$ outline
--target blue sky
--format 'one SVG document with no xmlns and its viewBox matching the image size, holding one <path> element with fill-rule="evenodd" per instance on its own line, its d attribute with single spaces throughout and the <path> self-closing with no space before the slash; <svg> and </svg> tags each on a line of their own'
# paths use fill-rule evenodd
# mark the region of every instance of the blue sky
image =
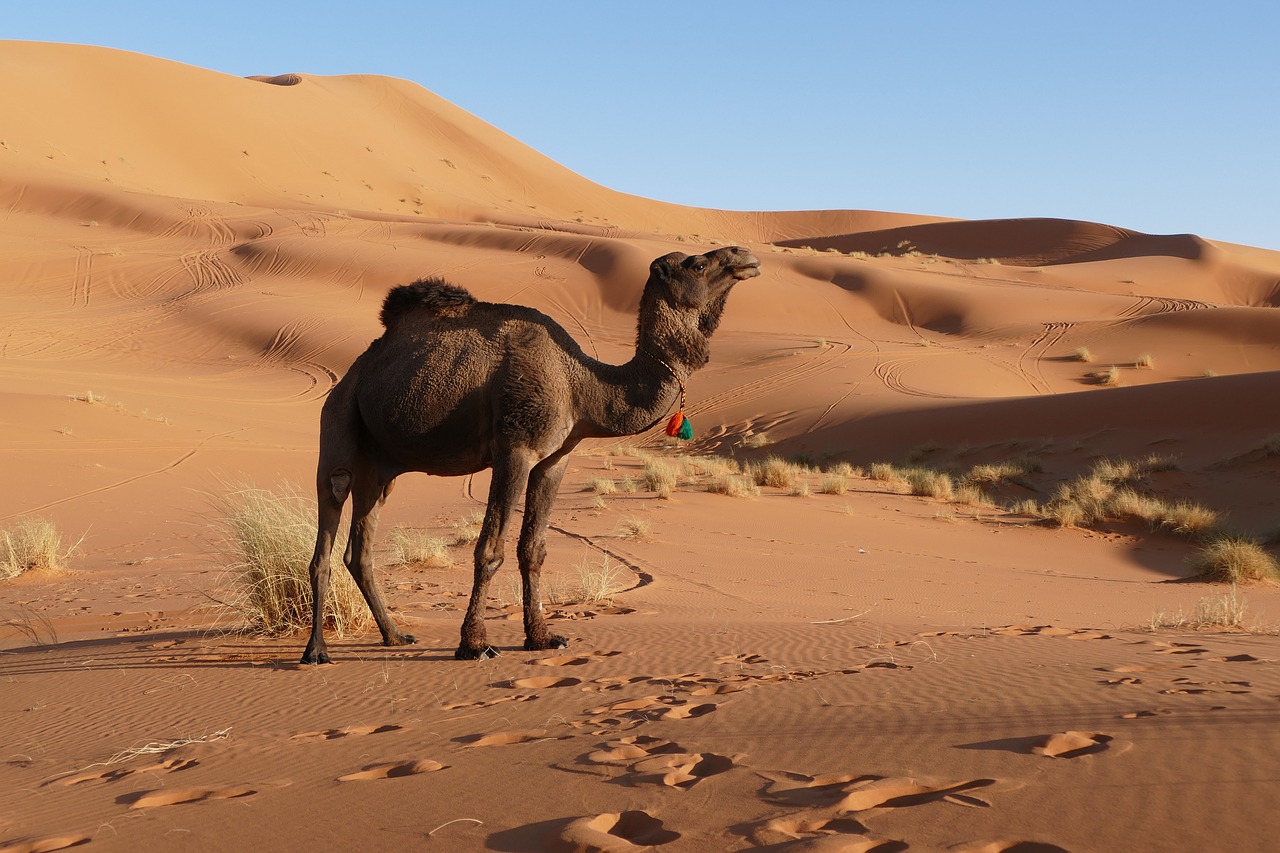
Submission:
<svg viewBox="0 0 1280 853">
<path fill-rule="evenodd" d="M 864 208 L 966 218 L 1045 216 L 1092 220 L 1157 233 L 1183 232 L 1280 250 L 1280 5 L 1271 0 L 1196 3 L 1177 0 L 834 2 L 664 2 L 381 2 L 101 2 L 6 2 L 1 38 L 95 44 L 145 53 L 239 76 L 286 73 L 390 75 L 419 83 L 586 177 L 620 191 L 690 205 L 736 209 Z"/>
</svg>

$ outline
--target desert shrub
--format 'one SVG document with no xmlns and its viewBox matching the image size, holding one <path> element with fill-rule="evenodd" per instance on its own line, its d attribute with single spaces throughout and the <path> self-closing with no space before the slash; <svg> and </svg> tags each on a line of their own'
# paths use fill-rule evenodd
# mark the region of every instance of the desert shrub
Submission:
<svg viewBox="0 0 1280 853">
<path fill-rule="evenodd" d="M 942 500 L 950 500 L 954 494 L 954 482 L 951 476 L 944 472 L 928 468 L 911 468 L 903 472 L 907 484 L 913 495 L 927 496 Z"/>
<path fill-rule="evenodd" d="M 628 515 L 619 520 L 616 530 L 617 534 L 625 538 L 637 540 L 644 540 L 650 532 L 650 525 L 647 520 L 632 515 Z"/>
<path fill-rule="evenodd" d="M 447 567 L 453 565 L 453 560 L 447 549 L 447 543 L 443 538 L 429 535 L 424 532 L 401 526 L 397 526 L 391 530 L 389 538 L 395 555 L 395 562 L 401 564 L 420 563 L 436 567 Z"/>
<path fill-rule="evenodd" d="M 1234 583 L 1230 591 L 1217 596 L 1207 596 L 1200 599 L 1192 613 L 1188 615 L 1180 607 L 1176 614 L 1170 614 L 1162 610 L 1153 615 L 1150 624 L 1152 631 L 1164 628 L 1183 629 L 1243 629 L 1247 600 L 1239 594 Z"/>
<path fill-rule="evenodd" d="M 1089 522 L 1089 518 L 1085 510 L 1078 502 L 1071 500 L 1063 500 L 1061 501 L 1054 501 L 1042 508 L 1042 512 L 1044 519 L 1060 527 L 1069 528 L 1079 527 Z"/>
<path fill-rule="evenodd" d="M 843 495 L 847 492 L 848 486 L 847 476 L 841 473 L 828 473 L 822 477 L 820 489 L 823 494 L 834 495 Z"/>
<path fill-rule="evenodd" d="M 770 456 L 760 462 L 752 463 L 749 467 L 749 472 L 756 485 L 784 489 L 789 489 L 793 487 L 797 478 L 802 470 L 801 466 L 774 456 Z"/>
<path fill-rule="evenodd" d="M 585 555 L 577 567 L 578 579 L 577 588 L 569 593 L 576 603 L 611 603 L 613 595 L 625 588 L 626 568 L 614 562 L 604 553 L 600 563 L 593 563 L 589 555 Z"/>
<path fill-rule="evenodd" d="M 750 480 L 742 475 L 732 474 L 726 474 L 710 478 L 705 487 L 708 492 L 734 497 L 753 497 L 759 495 L 759 488 Z"/>
<path fill-rule="evenodd" d="M 1193 565 L 1201 573 L 1215 579 L 1239 583 L 1255 581 L 1280 581 L 1280 565 L 1272 555 L 1256 541 L 1239 536 L 1223 535 L 1210 540 L 1194 558 Z"/>
<path fill-rule="evenodd" d="M 875 462 L 870 467 L 869 475 L 872 480 L 891 483 L 903 481 L 903 477 L 892 464 L 883 462 Z"/>
<path fill-rule="evenodd" d="M 54 571 L 64 569 L 67 562 L 78 546 L 79 542 L 64 547 L 61 535 L 54 524 L 49 520 L 40 518 L 26 518 L 18 520 L 12 527 L 0 531 L 0 580 L 15 577 L 27 571 Z"/>
<path fill-rule="evenodd" d="M 1094 356 L 1090 350 L 1086 347 L 1080 347 L 1073 353 L 1073 357 L 1078 361 L 1084 363 L 1090 363 L 1094 361 Z"/>
<path fill-rule="evenodd" d="M 1135 362 L 1135 367 L 1142 369 L 1153 369 L 1154 365 L 1154 357 L 1150 354 L 1141 354 Z"/>
<path fill-rule="evenodd" d="M 611 495 L 617 493 L 617 485 L 613 479 L 609 478 L 592 478 L 587 481 L 584 490 L 593 492 L 599 495 Z"/>
<path fill-rule="evenodd" d="M 290 486 L 277 493 L 249 486 L 240 486 L 211 500 L 216 515 L 215 524 L 226 534 L 222 544 L 229 558 L 234 598 L 224 604 L 240 614 L 252 632 L 272 636 L 287 635 L 311 628 L 311 591 L 308 569 L 315 543 L 316 506 L 314 500 L 303 496 Z M 325 625 L 340 637 L 364 632 L 371 624 L 371 615 L 359 590 L 339 559 L 346 546 L 341 530 L 330 560 L 331 579 L 322 611 Z"/>
<path fill-rule="evenodd" d="M 474 544 L 479 538 L 483 529 L 484 513 L 474 513 L 470 515 L 460 519 L 454 523 L 454 539 L 452 544 L 456 546 L 462 546 Z"/>
<path fill-rule="evenodd" d="M 674 491 L 678 483 L 678 471 L 671 465 L 658 459 L 651 459 L 645 462 L 643 477 L 644 488 L 649 491 L 654 491 L 662 498 L 669 498 Z"/>
</svg>

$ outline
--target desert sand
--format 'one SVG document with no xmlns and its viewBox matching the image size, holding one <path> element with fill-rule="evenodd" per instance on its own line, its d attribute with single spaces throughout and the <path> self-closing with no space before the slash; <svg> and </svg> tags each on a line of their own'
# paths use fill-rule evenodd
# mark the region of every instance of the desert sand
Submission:
<svg viewBox="0 0 1280 853">
<path fill-rule="evenodd" d="M 1280 407 L 1280 252 L 1065 220 L 957 221 L 878 211 L 732 212 L 681 207 L 615 192 L 586 180 L 413 83 L 378 77 L 232 76 L 109 49 L 3 41 L 0 55 L 0 457 L 7 475 L 0 525 L 42 516 L 80 544 L 67 570 L 0 581 L 0 851 L 315 849 L 782 851 L 1258 851 L 1274 849 L 1280 754 L 1280 591 L 1242 586 L 1245 631 L 1151 627 L 1230 590 L 1193 576 L 1194 541 L 1130 521 L 1063 529 L 1003 510 L 911 495 L 896 483 L 852 476 L 842 495 L 765 486 L 754 498 L 713 494 L 692 477 L 670 494 L 586 491 L 592 478 L 641 479 L 644 452 L 669 461 L 803 456 L 822 466 L 917 460 L 945 469 L 1034 455 L 1044 471 L 1020 495 L 1039 499 L 1104 458 L 1176 459 L 1146 485 L 1219 511 L 1245 532 L 1275 531 Z M 385 534 L 397 525 L 444 537 L 482 508 L 489 478 L 402 477 L 382 516 L 379 583 L 417 645 L 384 649 L 375 632 L 330 641 L 335 665 L 298 666 L 305 637 L 255 638 L 209 607 L 228 582 L 210 499 L 237 482 L 307 491 L 314 478 L 319 408 L 328 390 L 380 330 L 377 311 L 389 287 L 435 274 L 492 301 L 526 304 L 553 316 L 593 356 L 616 363 L 631 357 L 639 293 L 653 257 L 735 244 L 752 249 L 763 272 L 733 292 L 708 365 L 687 383 L 695 440 L 676 446 L 658 428 L 627 440 L 586 442 L 574 457 L 551 521 L 547 579 L 610 561 L 622 579 L 611 603 L 546 605 L 567 650 L 527 653 L 512 600 L 493 600 L 489 634 L 503 655 L 480 663 L 452 659 L 471 574 L 469 547 L 451 546 L 452 567 L 394 563 Z M 496 586 L 517 576 L 513 543 Z"/>
</svg>

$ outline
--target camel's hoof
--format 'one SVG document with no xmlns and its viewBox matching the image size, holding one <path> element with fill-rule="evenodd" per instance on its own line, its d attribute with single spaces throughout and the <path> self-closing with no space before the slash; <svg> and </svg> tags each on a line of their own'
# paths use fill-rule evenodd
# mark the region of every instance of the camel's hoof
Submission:
<svg viewBox="0 0 1280 853">
<path fill-rule="evenodd" d="M 326 649 L 317 653 L 308 649 L 302 657 L 300 663 L 306 665 L 330 664 L 332 661 Z"/>
<path fill-rule="evenodd" d="M 398 633 L 383 639 L 383 646 L 398 646 L 414 644 L 418 642 L 415 636 L 401 633 Z"/>
<path fill-rule="evenodd" d="M 567 638 L 557 635 L 553 635 L 546 640 L 541 642 L 537 642 L 527 639 L 524 647 L 526 651 L 540 651 L 556 649 L 563 649 L 568 647 L 569 643 Z"/>
<path fill-rule="evenodd" d="M 461 646 L 455 651 L 455 658 L 459 660 L 486 660 L 498 657 L 501 653 L 498 649 L 490 645 L 487 645 L 479 649 L 473 649 Z"/>
</svg>

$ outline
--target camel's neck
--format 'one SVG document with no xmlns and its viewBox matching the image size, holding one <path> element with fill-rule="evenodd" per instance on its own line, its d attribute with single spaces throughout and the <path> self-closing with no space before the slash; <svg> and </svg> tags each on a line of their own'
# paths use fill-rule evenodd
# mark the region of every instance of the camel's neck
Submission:
<svg viewBox="0 0 1280 853">
<path fill-rule="evenodd" d="M 718 322 L 723 306 L 723 297 L 701 314 L 676 310 L 669 303 L 653 299 L 647 289 L 642 299 L 638 324 L 635 354 L 630 361 L 617 366 L 600 365 L 599 386 L 591 389 L 583 414 L 593 436 L 614 437 L 636 434 L 650 428 L 676 410 L 680 397 L 682 384 L 709 360 L 709 336 Z"/>
<path fill-rule="evenodd" d="M 595 371 L 598 382 L 592 384 L 581 402 L 580 424 L 591 437 L 618 437 L 638 434 L 648 429 L 676 411 L 681 395 L 681 384 L 687 377 L 689 371 L 644 348 L 638 347 L 632 360 L 620 365 L 599 365 Z"/>
</svg>

